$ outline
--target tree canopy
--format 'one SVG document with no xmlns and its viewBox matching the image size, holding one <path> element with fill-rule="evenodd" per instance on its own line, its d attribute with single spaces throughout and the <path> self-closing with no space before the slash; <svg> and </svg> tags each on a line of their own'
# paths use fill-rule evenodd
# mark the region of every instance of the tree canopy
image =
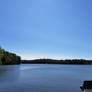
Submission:
<svg viewBox="0 0 92 92">
<path fill-rule="evenodd" d="M 20 64 L 21 60 L 20 56 L 17 56 L 16 54 L 8 52 L 9 51 L 6 51 L 0 47 L 0 65 L 5 65 L 16 64 Z"/>
<path fill-rule="evenodd" d="M 22 60 L 22 63 L 25 64 L 92 64 L 92 60 L 78 59 L 71 59 L 61 60 L 47 59 L 37 59 L 33 60 Z"/>
</svg>

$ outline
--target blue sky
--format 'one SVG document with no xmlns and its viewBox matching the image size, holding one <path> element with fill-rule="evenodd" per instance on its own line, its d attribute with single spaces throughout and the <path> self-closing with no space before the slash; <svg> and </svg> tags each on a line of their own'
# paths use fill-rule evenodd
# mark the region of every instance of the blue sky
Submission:
<svg viewBox="0 0 92 92">
<path fill-rule="evenodd" d="M 72 58 L 77 58 L 92 59 L 92 0 L 0 0 L 0 45 L 7 50 L 15 53 L 23 57 L 22 58 L 22 59 L 26 59 L 45 58 L 61 59 Z"/>
</svg>

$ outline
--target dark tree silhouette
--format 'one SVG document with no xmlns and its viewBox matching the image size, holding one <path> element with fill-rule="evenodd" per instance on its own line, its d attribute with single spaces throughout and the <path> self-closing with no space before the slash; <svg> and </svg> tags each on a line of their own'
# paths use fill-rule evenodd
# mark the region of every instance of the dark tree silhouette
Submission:
<svg viewBox="0 0 92 92">
<path fill-rule="evenodd" d="M 46 59 L 37 59 L 33 60 L 22 60 L 22 63 L 25 64 L 92 64 L 92 60 L 78 59 L 72 59 L 60 60 Z"/>
<path fill-rule="evenodd" d="M 19 55 L 18 57 L 16 54 L 8 52 L 9 51 L 6 51 L 0 47 L 0 65 L 5 65 L 16 64 L 20 64 L 21 63 L 21 59 Z"/>
</svg>

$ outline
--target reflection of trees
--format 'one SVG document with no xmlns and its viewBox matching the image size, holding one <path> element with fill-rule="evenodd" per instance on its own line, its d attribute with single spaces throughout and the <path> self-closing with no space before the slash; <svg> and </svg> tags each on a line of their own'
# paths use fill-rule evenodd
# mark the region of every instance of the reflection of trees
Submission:
<svg viewBox="0 0 92 92">
<path fill-rule="evenodd" d="M 7 72 L 7 69 L 0 69 L 0 77 L 3 73 Z"/>
<path fill-rule="evenodd" d="M 7 66 L 0 66 L 0 83 L 2 81 L 6 81 L 4 82 L 9 81 L 10 82 L 17 81 L 20 75 L 20 70 L 19 72 L 20 66 L 18 65 L 11 65 Z"/>
</svg>

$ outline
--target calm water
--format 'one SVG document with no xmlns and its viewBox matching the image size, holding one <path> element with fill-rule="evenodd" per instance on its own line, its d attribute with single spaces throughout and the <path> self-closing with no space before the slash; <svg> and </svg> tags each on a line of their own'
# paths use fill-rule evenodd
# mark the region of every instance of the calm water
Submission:
<svg viewBox="0 0 92 92">
<path fill-rule="evenodd" d="M 42 64 L 25 64 L 20 65 L 14 65 L 4 66 L 0 66 L 0 92 L 81 92 L 79 87 L 82 83 L 83 80 L 92 80 L 92 66 L 90 65 L 56 65 L 50 64 L 52 65 L 44 64 L 46 65 Z"/>
</svg>

